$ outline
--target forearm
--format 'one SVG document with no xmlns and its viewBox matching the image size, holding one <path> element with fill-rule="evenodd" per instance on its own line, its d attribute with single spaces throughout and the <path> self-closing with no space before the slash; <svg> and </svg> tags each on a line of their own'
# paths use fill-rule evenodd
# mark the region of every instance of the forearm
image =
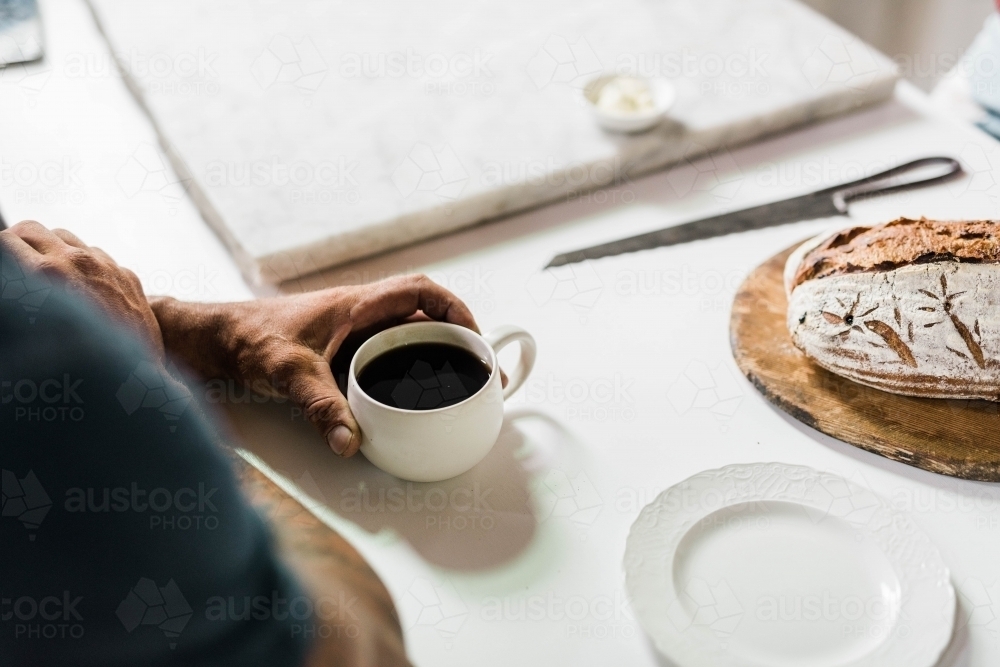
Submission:
<svg viewBox="0 0 1000 667">
<path fill-rule="evenodd" d="M 166 354 L 182 362 L 192 371 L 204 378 L 237 377 L 238 369 L 233 354 L 231 316 L 232 304 L 216 304 L 187 302 L 168 297 L 149 297 L 149 303 L 159 325 Z"/>
<path fill-rule="evenodd" d="M 303 621 L 302 626 L 312 625 L 310 635 L 315 637 L 304 667 L 327 667 L 334 664 L 349 667 L 405 667 L 409 665 L 399 619 L 391 596 L 368 562 L 339 534 L 321 522 L 296 501 L 287 497 L 279 488 L 258 470 L 234 455 L 233 462 L 245 494 L 271 525 L 280 551 L 313 603 L 315 617 Z"/>
</svg>

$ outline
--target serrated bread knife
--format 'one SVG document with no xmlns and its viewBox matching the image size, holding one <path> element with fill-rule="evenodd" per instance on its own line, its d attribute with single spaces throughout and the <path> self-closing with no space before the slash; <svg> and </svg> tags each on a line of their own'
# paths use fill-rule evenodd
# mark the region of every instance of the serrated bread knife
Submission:
<svg viewBox="0 0 1000 667">
<path fill-rule="evenodd" d="M 962 166 L 957 160 L 949 157 L 928 157 L 915 160 L 858 180 L 834 186 L 805 195 L 706 218 L 558 255 L 553 258 L 545 268 L 553 268 L 586 260 L 606 257 L 775 226 L 798 221 L 847 214 L 850 201 L 946 182 L 962 174 Z"/>
</svg>

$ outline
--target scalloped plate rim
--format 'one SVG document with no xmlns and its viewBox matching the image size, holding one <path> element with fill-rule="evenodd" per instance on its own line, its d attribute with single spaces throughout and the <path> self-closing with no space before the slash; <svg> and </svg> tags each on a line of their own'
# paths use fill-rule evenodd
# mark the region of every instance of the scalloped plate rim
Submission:
<svg viewBox="0 0 1000 667">
<path fill-rule="evenodd" d="M 839 475 L 806 466 L 776 462 L 732 464 L 699 472 L 667 488 L 642 509 L 630 528 L 623 561 L 628 595 L 636 618 L 659 653 L 683 667 L 749 667 L 758 664 L 728 653 L 719 653 L 718 647 L 707 646 L 708 632 L 697 631 L 684 637 L 668 618 L 649 612 L 647 602 L 664 594 L 663 587 L 678 602 L 672 582 L 644 571 L 654 568 L 647 563 L 669 563 L 670 567 L 661 568 L 670 574 L 679 543 L 699 520 L 724 508 L 748 502 L 774 500 L 790 502 L 817 509 L 818 505 L 778 494 L 774 498 L 751 492 L 724 497 L 723 503 L 716 507 L 667 514 L 679 536 L 667 553 L 643 554 L 644 540 L 664 524 L 649 526 L 650 518 L 676 494 L 694 485 L 707 482 L 709 489 L 726 475 L 749 472 L 751 478 L 777 472 L 798 475 L 800 481 L 807 478 L 844 485 L 854 499 L 867 493 L 877 504 L 873 510 L 881 519 L 893 519 L 892 528 L 900 530 L 902 525 L 909 528 L 907 540 L 924 543 L 923 558 L 915 569 L 925 572 L 931 583 L 926 585 L 933 596 L 940 590 L 941 616 L 936 619 L 923 618 L 930 631 L 912 633 L 908 636 L 924 638 L 923 642 L 910 642 L 913 647 L 907 650 L 901 639 L 892 635 L 861 657 L 838 667 L 899 664 L 909 667 L 934 667 L 950 642 L 954 629 L 957 601 L 949 570 L 936 546 L 908 514 L 895 509 L 881 496 Z M 899 563 L 883 550 L 902 586 L 921 581 L 911 579 L 898 569 Z M 903 597 L 900 615 L 911 615 L 914 610 L 902 608 L 910 599 Z M 862 531 L 872 523 L 872 519 L 863 524 L 856 519 L 853 524 Z M 913 626 L 921 623 L 919 616 L 911 619 Z M 930 611 L 927 603 L 918 612 Z M 896 646 L 895 655 L 884 655 Z M 869 530 L 869 536 L 876 536 L 874 530 Z"/>
</svg>

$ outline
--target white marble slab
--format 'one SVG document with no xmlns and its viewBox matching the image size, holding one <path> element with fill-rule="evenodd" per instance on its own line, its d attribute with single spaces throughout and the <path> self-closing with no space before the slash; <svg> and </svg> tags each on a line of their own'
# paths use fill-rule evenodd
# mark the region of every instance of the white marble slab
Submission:
<svg viewBox="0 0 1000 667">
<path fill-rule="evenodd" d="M 92 0 L 112 45 L 174 154 L 175 166 L 201 210 L 254 281 L 280 281 L 582 191 L 887 97 L 897 76 L 891 62 L 832 23 L 791 0 L 571 0 L 318 2 L 299 0 L 245 4 L 221 0 Z M 584 81 L 605 70 L 671 78 L 680 94 L 667 122 L 648 134 L 628 138 L 599 130 L 578 94 Z M 673 184 L 680 192 L 715 185 L 696 181 Z"/>
</svg>

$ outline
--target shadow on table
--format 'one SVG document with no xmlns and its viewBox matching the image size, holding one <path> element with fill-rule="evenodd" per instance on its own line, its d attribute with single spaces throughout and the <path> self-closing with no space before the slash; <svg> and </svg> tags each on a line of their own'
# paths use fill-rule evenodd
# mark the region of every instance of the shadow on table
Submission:
<svg viewBox="0 0 1000 667">
<path fill-rule="evenodd" d="M 471 470 L 455 478 L 436 483 L 418 483 L 403 481 L 376 468 L 361 455 L 342 460 L 331 453 L 312 425 L 289 403 L 227 404 L 226 411 L 245 448 L 292 481 L 315 500 L 373 534 L 388 528 L 407 540 L 420 555 L 435 566 L 460 570 L 479 570 L 499 566 L 517 557 L 531 542 L 538 527 L 531 494 L 531 455 L 523 433 L 513 426 L 517 414 L 507 414 L 498 441 L 486 458 Z M 549 420 L 549 426 L 561 432 L 561 427 L 543 414 L 520 415 Z"/>
</svg>

